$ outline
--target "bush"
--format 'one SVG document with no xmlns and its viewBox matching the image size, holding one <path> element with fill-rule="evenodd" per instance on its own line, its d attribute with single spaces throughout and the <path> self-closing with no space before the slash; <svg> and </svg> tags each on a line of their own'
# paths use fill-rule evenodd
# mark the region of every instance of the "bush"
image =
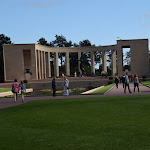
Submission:
<svg viewBox="0 0 150 150">
<path fill-rule="evenodd" d="M 145 75 L 143 75 L 142 79 L 143 77 L 143 81 L 146 81 L 147 76 Z"/>
<path fill-rule="evenodd" d="M 110 80 L 108 83 L 108 85 L 111 84 L 115 83 L 112 81 L 114 80 Z"/>
<path fill-rule="evenodd" d="M 28 83 L 28 80 L 23 80 L 24 83 Z"/>
<path fill-rule="evenodd" d="M 113 77 L 111 76 L 110 75 L 109 80 L 113 80 Z"/>
</svg>

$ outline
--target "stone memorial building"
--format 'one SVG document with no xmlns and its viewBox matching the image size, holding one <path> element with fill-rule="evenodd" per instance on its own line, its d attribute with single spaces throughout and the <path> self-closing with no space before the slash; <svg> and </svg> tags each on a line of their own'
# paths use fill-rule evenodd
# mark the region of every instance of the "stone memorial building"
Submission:
<svg viewBox="0 0 150 150">
<path fill-rule="evenodd" d="M 117 40 L 117 44 L 115 45 L 104 46 L 92 47 L 76 47 L 72 48 L 66 47 L 60 48 L 44 46 L 37 44 L 5 44 L 3 45 L 4 63 L 4 69 L 5 81 L 11 81 L 15 79 L 22 80 L 26 79 L 31 80 L 45 79 L 52 76 L 51 75 L 50 54 L 50 52 L 54 53 L 54 72 L 55 76 L 59 76 L 58 54 L 61 53 L 65 53 L 65 55 L 66 75 L 70 75 L 70 70 L 69 53 L 78 53 L 78 58 L 80 61 L 81 54 L 81 52 L 90 52 L 91 60 L 91 73 L 95 73 L 95 52 L 98 51 L 102 52 L 102 71 L 107 72 L 106 52 L 111 50 L 111 63 L 112 75 L 114 76 L 116 75 L 121 76 L 125 73 L 123 69 L 123 48 L 130 48 L 131 56 L 131 69 L 130 73 L 137 74 L 140 78 L 144 75 L 149 76 L 149 58 L 148 39 L 137 39 L 135 40 Z M 82 62 L 78 61 L 78 66 L 79 70 L 77 71 L 80 71 L 80 63 Z"/>
</svg>

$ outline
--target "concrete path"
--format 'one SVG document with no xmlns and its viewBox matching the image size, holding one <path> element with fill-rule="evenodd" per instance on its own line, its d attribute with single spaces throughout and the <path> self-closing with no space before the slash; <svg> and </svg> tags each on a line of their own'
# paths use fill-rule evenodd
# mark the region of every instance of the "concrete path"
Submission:
<svg viewBox="0 0 150 150">
<path fill-rule="evenodd" d="M 91 94 L 90 93 L 95 91 L 105 86 L 101 86 L 97 88 L 94 88 L 94 89 L 81 93 L 81 95 L 87 94 Z"/>
<path fill-rule="evenodd" d="M 119 88 L 117 89 L 115 88 L 117 87 L 115 87 L 105 95 L 79 95 L 63 96 L 58 96 L 54 97 L 52 96 L 30 97 L 25 97 L 25 103 L 36 100 L 40 100 L 53 99 L 62 99 L 79 98 L 101 97 L 119 96 L 136 95 L 150 95 L 150 88 L 147 87 L 141 84 L 140 85 L 140 89 L 141 93 L 138 93 L 136 88 L 136 92 L 134 94 L 133 89 L 133 84 L 130 84 L 130 88 L 132 92 L 131 95 L 128 91 L 128 88 L 125 95 L 124 92 L 124 91 L 122 87 L 122 84 L 119 84 Z M 0 98 L 0 109 L 1 109 L 14 106 L 17 105 L 22 104 L 21 99 L 22 98 L 17 99 L 20 100 L 16 103 L 14 103 L 14 99 L 12 98 Z"/>
<path fill-rule="evenodd" d="M 0 93 L 0 97 L 3 97 L 13 95 L 12 91 L 7 91 L 9 92 L 4 92 Z M 33 91 L 33 89 L 31 87 L 30 89 L 26 89 L 26 93 L 34 92 Z M 18 93 L 21 94 L 21 91 Z"/>
<path fill-rule="evenodd" d="M 126 88 L 126 93 L 124 93 L 124 90 L 122 84 L 119 84 L 118 86 L 118 90 L 115 85 L 114 88 L 105 95 L 109 96 L 120 96 L 135 95 L 150 95 L 150 88 L 147 87 L 141 84 L 139 84 L 140 93 L 138 93 L 137 87 L 135 90 L 135 94 L 134 91 L 134 84 L 132 83 L 130 83 L 130 89 L 132 93 L 129 93 L 128 88 Z"/>
</svg>

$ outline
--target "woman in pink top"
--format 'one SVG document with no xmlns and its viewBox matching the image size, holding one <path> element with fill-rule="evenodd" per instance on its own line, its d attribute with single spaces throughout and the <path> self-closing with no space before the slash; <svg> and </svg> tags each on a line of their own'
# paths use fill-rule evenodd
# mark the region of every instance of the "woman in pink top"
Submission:
<svg viewBox="0 0 150 150">
<path fill-rule="evenodd" d="M 12 92 L 14 93 L 14 97 L 15 101 L 16 102 L 18 98 L 19 88 L 19 83 L 17 83 L 17 79 L 15 79 L 13 84 L 12 85 Z"/>
</svg>

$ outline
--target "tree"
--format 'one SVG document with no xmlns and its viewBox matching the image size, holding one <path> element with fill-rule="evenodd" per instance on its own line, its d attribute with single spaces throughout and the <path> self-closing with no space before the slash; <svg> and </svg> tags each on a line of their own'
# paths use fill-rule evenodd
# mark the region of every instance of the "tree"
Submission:
<svg viewBox="0 0 150 150">
<path fill-rule="evenodd" d="M 38 43 L 39 44 L 47 46 L 49 46 L 49 45 L 45 39 L 46 38 L 41 37 L 43 38 L 41 38 L 37 41 Z"/>
<path fill-rule="evenodd" d="M 131 72 L 131 51 L 129 50 L 128 52 L 127 50 L 125 54 L 123 54 L 123 63 L 124 65 L 123 70 L 125 71 L 127 68 L 129 72 L 130 70 Z"/>
<path fill-rule="evenodd" d="M 92 46 L 90 41 L 87 39 L 86 40 L 80 41 L 79 44 L 80 47 L 91 46 Z"/>
<path fill-rule="evenodd" d="M 4 82 L 4 68 L 3 55 L 3 44 L 11 44 L 12 43 L 10 38 L 4 35 L 5 34 L 0 34 L 0 82 Z"/>
</svg>

